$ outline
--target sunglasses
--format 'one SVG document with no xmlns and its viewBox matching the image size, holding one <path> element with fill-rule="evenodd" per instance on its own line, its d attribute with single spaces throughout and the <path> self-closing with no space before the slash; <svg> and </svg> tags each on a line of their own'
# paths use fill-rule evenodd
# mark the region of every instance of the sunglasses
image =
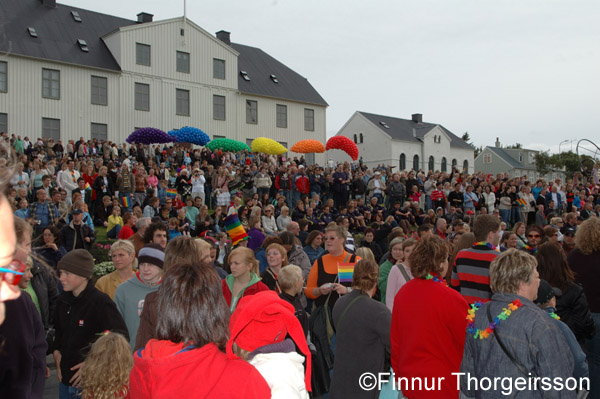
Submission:
<svg viewBox="0 0 600 399">
<path fill-rule="evenodd" d="M 532 238 L 538 238 L 542 237 L 538 234 L 530 234 L 528 235 L 527 236 L 527 237 Z"/>
<path fill-rule="evenodd" d="M 338 238 L 339 237 L 333 236 L 329 236 L 331 237 L 324 237 L 322 238 L 326 241 L 332 241 Z"/>
<path fill-rule="evenodd" d="M 26 264 L 18 260 L 14 260 L 5 267 L 0 267 L 0 273 L 7 273 L 3 275 L 3 280 L 12 285 L 16 285 L 20 282 L 21 278 L 24 274 L 26 268 Z"/>
</svg>

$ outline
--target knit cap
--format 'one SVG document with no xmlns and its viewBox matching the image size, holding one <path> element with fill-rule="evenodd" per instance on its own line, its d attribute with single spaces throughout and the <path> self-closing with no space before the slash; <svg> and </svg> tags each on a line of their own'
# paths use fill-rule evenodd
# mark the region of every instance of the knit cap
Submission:
<svg viewBox="0 0 600 399">
<path fill-rule="evenodd" d="M 235 342 L 238 347 L 246 351 L 251 352 L 263 346 L 280 343 L 289 335 L 306 358 L 305 384 L 308 391 L 311 391 L 311 355 L 302 326 L 296 317 L 294 307 L 282 299 L 273 291 L 268 290 L 246 297 L 241 298 L 230 320 L 230 336 L 226 350 L 229 357 L 236 357 L 233 353 L 233 343 Z"/>
<path fill-rule="evenodd" d="M 139 252 L 138 257 L 138 264 L 147 263 L 157 266 L 162 269 L 163 268 L 165 255 L 163 248 L 159 244 L 153 243 L 149 243 L 144 246 Z"/>
<path fill-rule="evenodd" d="M 85 278 L 90 279 L 93 273 L 94 265 L 94 260 L 91 254 L 87 251 L 83 249 L 76 249 L 69 252 L 61 258 L 57 265 L 59 271 L 63 270 Z"/>
<path fill-rule="evenodd" d="M 249 239 L 249 238 L 239 219 L 237 214 L 233 213 L 224 219 L 224 224 L 228 234 L 232 241 L 232 245 L 237 245 L 240 241 Z"/>
</svg>

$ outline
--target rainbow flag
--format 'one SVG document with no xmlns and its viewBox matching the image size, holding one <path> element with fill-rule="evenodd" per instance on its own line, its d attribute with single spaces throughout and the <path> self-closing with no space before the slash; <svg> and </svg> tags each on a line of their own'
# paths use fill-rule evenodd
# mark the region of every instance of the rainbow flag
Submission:
<svg viewBox="0 0 600 399">
<path fill-rule="evenodd" d="M 131 207 L 130 206 L 130 200 L 128 196 L 123 196 L 122 198 L 123 206 L 127 208 Z"/>
<path fill-rule="evenodd" d="M 347 263 L 338 263 L 338 270 L 339 282 L 342 283 L 351 283 L 353 279 L 353 275 L 355 264 Z"/>
<path fill-rule="evenodd" d="M 175 198 L 177 194 L 177 190 L 172 188 L 167 188 L 166 192 L 166 196 L 169 198 Z"/>
<path fill-rule="evenodd" d="M 249 239 L 249 238 L 239 219 L 237 214 L 233 213 L 224 219 L 224 224 L 228 234 L 232 240 L 232 244 L 235 245 L 241 241 Z"/>
<path fill-rule="evenodd" d="M 516 200 L 517 204 L 521 207 L 525 206 L 527 205 L 527 201 L 524 199 L 520 198 Z"/>
<path fill-rule="evenodd" d="M 87 191 L 91 191 L 92 189 L 92 188 L 89 183 L 86 182 L 85 186 L 84 187 L 85 190 Z"/>
</svg>

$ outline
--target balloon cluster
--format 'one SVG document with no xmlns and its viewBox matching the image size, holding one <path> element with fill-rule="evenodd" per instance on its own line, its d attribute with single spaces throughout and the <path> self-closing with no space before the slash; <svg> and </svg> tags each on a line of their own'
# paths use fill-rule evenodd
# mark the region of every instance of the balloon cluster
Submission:
<svg viewBox="0 0 600 399">
<path fill-rule="evenodd" d="M 355 161 L 358 159 L 359 153 L 358 148 L 354 142 L 348 138 L 344 136 L 335 136 L 330 138 L 327 142 L 326 146 L 326 150 L 337 149 L 341 150 L 345 152 Z"/>
<path fill-rule="evenodd" d="M 250 149 L 247 144 L 239 141 L 227 138 L 218 138 L 210 141 L 206 146 L 209 150 L 215 150 L 220 149 L 224 151 L 234 151 L 236 152 L 245 150 L 250 151 Z"/>
<path fill-rule="evenodd" d="M 175 140 L 170 135 L 163 131 L 159 129 L 148 127 L 142 128 L 136 130 L 129 135 L 126 140 L 128 143 L 155 144 L 161 144 L 173 142 Z"/>
<path fill-rule="evenodd" d="M 307 139 L 299 141 L 291 147 L 290 151 L 297 153 L 322 153 L 326 151 L 323 145 L 320 141 L 312 139 Z"/>
<path fill-rule="evenodd" d="M 172 138 L 173 136 L 174 141 L 184 143 L 190 143 L 202 146 L 204 146 L 210 141 L 210 137 L 204 132 L 200 129 L 186 126 L 178 130 L 174 130 L 167 132 Z"/>
<path fill-rule="evenodd" d="M 264 153 L 274 155 L 278 155 L 285 154 L 288 150 L 282 145 L 275 140 L 263 137 L 258 137 L 252 141 L 251 146 L 252 152 Z"/>
</svg>

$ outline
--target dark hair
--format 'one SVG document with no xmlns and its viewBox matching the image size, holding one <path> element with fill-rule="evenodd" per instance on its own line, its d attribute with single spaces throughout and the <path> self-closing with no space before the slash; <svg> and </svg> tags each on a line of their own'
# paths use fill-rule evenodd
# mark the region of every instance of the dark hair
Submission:
<svg viewBox="0 0 600 399">
<path fill-rule="evenodd" d="M 163 340 L 168 340 L 175 343 L 193 344 L 198 347 L 214 342 L 223 352 L 228 341 L 230 312 L 223 296 L 220 279 L 214 268 L 207 264 L 194 263 L 174 264 L 165 274 L 158 296 L 158 312 L 161 316 L 158 320 L 156 328 L 157 338 Z"/>
<path fill-rule="evenodd" d="M 133 214 L 130 212 L 126 212 L 122 215 L 123 223 L 124 225 L 128 223 L 128 221 L 132 218 Z"/>
<path fill-rule="evenodd" d="M 283 232 L 279 234 L 279 236 L 283 245 L 295 245 L 296 243 L 296 239 L 295 235 L 292 232 L 286 231 Z"/>
<path fill-rule="evenodd" d="M 283 244 L 281 240 L 278 236 L 266 236 L 264 240 L 262 244 L 261 243 L 261 248 L 266 248 L 271 244 L 276 243 L 281 245 Z"/>
<path fill-rule="evenodd" d="M 315 238 L 322 235 L 322 233 L 318 230 L 312 230 L 308 235 L 305 241 L 306 246 L 307 245 L 311 245 Z M 366 232 L 365 233 L 366 235 Z"/>
<path fill-rule="evenodd" d="M 377 285 L 379 273 L 379 267 L 375 261 L 362 259 L 356 265 L 354 269 L 352 284 L 352 288 L 357 290 L 363 293 L 366 293 L 372 289 Z"/>
<path fill-rule="evenodd" d="M 538 262 L 538 270 L 540 277 L 545 280 L 553 287 L 558 287 L 564 294 L 576 279 L 568 264 L 564 250 L 556 244 L 552 242 L 547 242 L 539 246 L 537 254 L 535 255 Z"/>
<path fill-rule="evenodd" d="M 60 246 L 61 242 L 62 235 L 61 232 L 56 226 L 52 225 L 48 225 L 44 230 L 49 230 L 53 236 L 54 238 L 54 243 L 58 246 L 56 247 Z"/>
<path fill-rule="evenodd" d="M 500 220 L 494 215 L 485 214 L 477 216 L 475 219 L 473 227 L 473 232 L 477 241 L 486 241 L 489 233 L 497 231 L 500 227 Z"/>
<path fill-rule="evenodd" d="M 155 231 L 159 230 L 163 231 L 168 232 L 168 227 L 161 221 L 157 222 L 152 222 L 147 228 L 145 232 L 143 237 L 144 243 L 151 243 L 153 240 Z"/>
</svg>

